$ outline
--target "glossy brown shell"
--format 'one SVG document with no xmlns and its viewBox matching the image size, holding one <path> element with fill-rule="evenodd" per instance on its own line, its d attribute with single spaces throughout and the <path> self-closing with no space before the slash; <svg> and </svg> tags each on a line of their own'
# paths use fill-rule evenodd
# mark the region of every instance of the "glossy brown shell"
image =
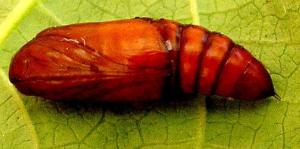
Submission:
<svg viewBox="0 0 300 149">
<path fill-rule="evenodd" d="M 219 33 L 211 32 L 200 26 L 184 25 L 166 19 L 154 20 L 147 18 L 137 18 L 133 19 L 106 22 L 77 24 L 50 28 L 43 31 L 20 49 L 12 60 L 9 75 L 11 81 L 19 91 L 27 95 L 33 95 L 55 100 L 95 100 L 113 102 L 147 101 L 161 99 L 165 93 L 180 92 L 184 94 L 191 94 L 200 93 L 206 95 L 216 95 L 247 100 L 255 100 L 274 95 L 274 89 L 270 76 L 262 64 L 257 60 L 246 50 L 233 42 L 227 37 Z"/>
</svg>

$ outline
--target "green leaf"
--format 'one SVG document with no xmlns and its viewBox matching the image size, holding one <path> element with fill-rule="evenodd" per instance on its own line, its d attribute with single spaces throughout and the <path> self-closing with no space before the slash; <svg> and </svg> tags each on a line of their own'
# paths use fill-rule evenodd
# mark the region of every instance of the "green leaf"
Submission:
<svg viewBox="0 0 300 149">
<path fill-rule="evenodd" d="M 174 1 L 170 0 L 158 1 L 145 1 L 135 0 L 129 1 L 123 0 L 101 1 L 66 0 L 62 1 L 55 0 L 43 1 L 23 1 L 15 2 L 15 7 L 13 7 L 1 24 L 1 29 L 6 31 L 0 33 L 0 58 L 0 64 L 1 68 L 5 73 L 1 77 L 4 81 L 0 82 L 1 91 L 0 96 L 4 106 L 0 106 L 0 111 L 9 111 L 0 113 L 0 133 L 9 135 L 2 135 L 0 139 L 0 144 L 5 148 L 121 148 L 201 148 L 204 131 L 205 117 L 204 100 L 198 99 L 166 103 L 162 102 L 144 106 L 143 110 L 138 110 L 125 105 L 92 105 L 80 103 L 68 103 L 54 102 L 42 100 L 36 97 L 25 96 L 17 93 L 12 85 L 8 81 L 7 76 L 10 60 L 16 51 L 23 45 L 34 37 L 37 33 L 43 29 L 51 26 L 81 22 L 100 21 L 128 18 L 132 18 L 136 16 L 145 16 L 157 18 L 163 17 L 187 23 L 199 21 L 190 13 L 191 5 L 194 1 Z M 8 121 L 18 119 L 17 121 Z"/>
<path fill-rule="evenodd" d="M 205 148 L 300 148 L 300 84 L 299 75 L 300 55 L 299 51 L 300 45 L 300 2 L 293 0 L 197 0 L 186 1 L 182 0 L 152 0 L 148 1 L 134 0 L 108 0 L 100 1 L 92 0 L 36 1 L 32 0 L 16 1 L 11 0 L 1 2 L 0 11 L 0 65 L 5 74 L 1 73 L 0 84 L 0 144 L 2 148 L 133 148 L 201 148 L 201 145 Z M 19 95 L 8 81 L 7 73 L 11 57 L 25 43 L 33 38 L 39 31 L 50 26 L 80 22 L 99 21 L 128 18 L 137 16 L 145 16 L 157 18 L 163 17 L 176 20 L 185 23 L 199 23 L 211 30 L 224 33 L 240 44 L 244 46 L 263 62 L 270 72 L 277 92 L 282 100 L 277 102 L 274 98 L 255 102 L 226 101 L 219 99 L 206 99 L 207 114 L 205 114 L 204 100 L 198 99 L 169 103 L 158 103 L 146 106 L 144 110 L 136 110 L 123 105 L 81 105 L 74 103 L 58 103 L 41 100 L 35 97 Z"/>
<path fill-rule="evenodd" d="M 284 0 L 276 0 L 272 1 L 266 0 L 221 0 L 209 1 L 199 0 L 198 4 L 200 20 L 201 24 L 210 29 L 224 33 L 253 53 L 268 68 L 275 86 L 275 89 L 281 98 L 281 101 L 276 101 L 273 97 L 264 101 L 250 102 L 228 101 L 207 99 L 207 121 L 205 135 L 205 147 L 210 148 L 300 148 L 300 107 L 300 54 L 299 50 L 300 46 L 300 14 L 299 10 L 300 6 L 300 1 Z"/>
<path fill-rule="evenodd" d="M 38 139 L 35 131 L 29 116 L 28 115 L 23 102 L 19 96 L 16 92 L 14 88 L 9 82 L 7 78 L 5 73 L 0 69 L 0 91 L 1 89 L 0 98 L 0 111 L 1 115 L 0 120 L 0 148 L 38 148 Z"/>
</svg>

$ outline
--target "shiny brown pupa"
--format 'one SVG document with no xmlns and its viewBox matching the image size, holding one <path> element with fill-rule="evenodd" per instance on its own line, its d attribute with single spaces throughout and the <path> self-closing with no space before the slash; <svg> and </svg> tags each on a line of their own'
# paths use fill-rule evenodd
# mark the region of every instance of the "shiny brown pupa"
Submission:
<svg viewBox="0 0 300 149">
<path fill-rule="evenodd" d="M 126 102 L 149 101 L 161 99 L 167 93 L 195 94 L 199 93 L 207 96 L 216 95 L 245 100 L 256 100 L 275 95 L 271 78 L 263 65 L 246 50 L 227 37 L 219 33 L 209 31 L 202 27 L 193 25 L 185 25 L 169 20 L 163 19 L 155 20 L 148 18 L 137 18 L 133 19 L 106 22 L 76 24 L 50 28 L 39 33 L 36 37 L 21 48 L 14 57 L 11 64 L 9 74 L 10 81 L 16 86 L 19 91 L 27 95 L 41 96 L 47 99 L 56 100 L 93 100 L 109 102 Z"/>
</svg>

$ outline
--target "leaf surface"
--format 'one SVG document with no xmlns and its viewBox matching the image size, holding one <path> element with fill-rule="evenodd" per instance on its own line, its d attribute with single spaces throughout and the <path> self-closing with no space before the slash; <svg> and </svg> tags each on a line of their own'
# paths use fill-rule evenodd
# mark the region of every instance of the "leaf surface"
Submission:
<svg viewBox="0 0 300 149">
<path fill-rule="evenodd" d="M 300 17 L 299 13 L 300 2 L 293 0 L 213 0 L 192 0 L 188 1 L 178 0 L 152 0 L 148 1 L 132 0 L 106 0 L 102 1 L 90 0 L 84 1 L 78 0 L 24 1 L 11 0 L 0 3 L 6 4 L 0 6 L 0 29 L 5 31 L 0 32 L 0 64 L 1 68 L 0 89 L 0 147 L 5 148 L 132 148 L 270 148 L 300 148 L 300 73 L 299 69 L 300 59 Z M 157 18 L 163 17 L 176 20 L 183 23 L 198 23 L 214 31 L 222 32 L 246 48 L 265 64 L 270 72 L 277 92 L 282 100 L 277 102 L 274 98 L 255 102 L 226 101 L 219 99 L 206 99 L 207 112 L 205 115 L 204 100 L 198 99 L 188 100 L 183 102 L 159 103 L 148 105 L 142 111 L 123 105 L 95 105 L 72 103 L 57 103 L 19 94 L 8 81 L 7 74 L 11 58 L 20 47 L 31 39 L 41 30 L 51 26 L 81 22 L 102 21 L 135 17 L 136 16 L 145 16 Z M 18 6 L 23 9 L 14 9 Z"/>
</svg>

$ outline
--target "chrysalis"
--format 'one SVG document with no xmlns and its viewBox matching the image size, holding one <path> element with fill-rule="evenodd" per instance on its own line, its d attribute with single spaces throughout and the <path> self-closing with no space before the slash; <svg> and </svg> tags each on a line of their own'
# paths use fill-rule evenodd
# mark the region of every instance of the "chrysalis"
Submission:
<svg viewBox="0 0 300 149">
<path fill-rule="evenodd" d="M 200 26 L 185 25 L 169 20 L 163 19 L 155 20 L 148 18 L 137 18 L 133 19 L 106 22 L 75 24 L 71 25 L 49 28 L 41 32 L 18 51 L 12 61 L 9 73 L 10 80 L 17 88 L 21 92 L 27 95 L 41 96 L 47 99 L 56 100 L 95 100 L 109 102 L 128 102 L 160 100 L 165 93 L 179 92 L 183 94 L 191 94 L 200 93 L 208 96 L 215 95 L 245 100 L 256 100 L 275 95 L 271 78 L 263 65 L 241 46 L 236 44 L 226 36 L 215 32 L 211 32 Z"/>
</svg>

